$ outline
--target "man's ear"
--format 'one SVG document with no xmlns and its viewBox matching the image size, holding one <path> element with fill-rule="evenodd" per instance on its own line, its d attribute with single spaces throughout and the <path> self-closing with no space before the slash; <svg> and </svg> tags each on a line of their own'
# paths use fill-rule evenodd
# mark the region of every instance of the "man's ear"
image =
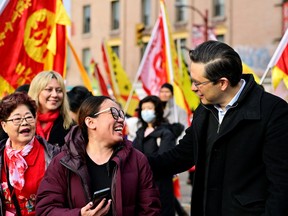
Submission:
<svg viewBox="0 0 288 216">
<path fill-rule="evenodd" d="M 86 117 L 85 119 L 85 123 L 88 128 L 92 129 L 96 129 L 96 123 L 93 118 L 89 117 Z"/>
<path fill-rule="evenodd" d="M 230 83 L 228 79 L 224 77 L 220 79 L 218 80 L 220 81 L 218 81 L 220 85 L 222 91 L 224 91 L 229 87 Z"/>
</svg>

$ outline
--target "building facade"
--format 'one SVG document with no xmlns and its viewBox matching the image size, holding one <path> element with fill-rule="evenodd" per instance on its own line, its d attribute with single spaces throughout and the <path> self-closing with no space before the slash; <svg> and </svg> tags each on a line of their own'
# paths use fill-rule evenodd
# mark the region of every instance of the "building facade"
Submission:
<svg viewBox="0 0 288 216">
<path fill-rule="evenodd" d="M 209 38 L 215 36 L 219 40 L 228 44 L 238 51 L 243 61 L 255 71 L 261 78 L 283 34 L 283 25 L 284 25 L 282 9 L 283 0 L 170 0 L 166 0 L 167 11 L 170 21 L 173 39 L 181 41 L 181 46 L 184 51 L 193 48 L 198 39 Z M 149 40 L 151 32 L 160 12 L 159 0 L 84 0 L 78 1 L 72 0 L 70 13 L 72 22 L 71 33 L 71 41 L 77 53 L 87 71 L 92 57 L 99 64 L 99 68 L 104 72 L 101 47 L 102 40 L 105 40 L 113 49 L 118 55 L 124 68 L 132 83 L 136 74 L 145 46 Z M 67 85 L 71 86 L 83 84 L 81 78 L 76 62 L 70 53 L 69 53 L 67 68 Z M 270 72 L 264 82 L 269 85 L 270 79 Z M 189 64 L 187 52 L 186 57 Z"/>
</svg>

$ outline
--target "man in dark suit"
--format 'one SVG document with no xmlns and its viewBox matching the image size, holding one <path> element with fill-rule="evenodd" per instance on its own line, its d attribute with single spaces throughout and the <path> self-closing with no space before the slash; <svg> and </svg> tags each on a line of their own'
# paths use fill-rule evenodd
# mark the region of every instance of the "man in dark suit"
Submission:
<svg viewBox="0 0 288 216">
<path fill-rule="evenodd" d="M 227 44 L 215 41 L 207 41 L 190 51 L 191 65 L 192 90 L 196 92 L 200 98 L 201 103 L 194 113 L 191 126 L 186 130 L 183 138 L 175 148 L 155 158 L 149 158 L 155 176 L 186 171 L 193 165 L 197 165 L 193 185 L 191 208 L 191 215 L 196 216 L 288 216 L 288 210 L 288 105 L 284 100 L 264 91 L 263 87 L 256 83 L 252 75 L 242 74 L 242 63 L 238 54 Z"/>
</svg>

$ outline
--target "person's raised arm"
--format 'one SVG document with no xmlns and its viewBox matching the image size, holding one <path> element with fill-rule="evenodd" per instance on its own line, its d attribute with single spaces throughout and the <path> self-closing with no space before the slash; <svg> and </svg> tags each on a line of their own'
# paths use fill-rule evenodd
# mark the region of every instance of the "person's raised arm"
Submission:
<svg viewBox="0 0 288 216">
<path fill-rule="evenodd" d="M 188 170 L 193 164 L 194 166 L 194 159 L 193 136 L 193 131 L 192 133 L 193 128 L 189 127 L 185 132 L 185 136 L 180 140 L 178 145 L 175 147 L 166 152 L 155 157 L 148 157 L 149 162 L 153 172 L 154 177 L 158 178 L 160 176 L 177 174 Z"/>
</svg>

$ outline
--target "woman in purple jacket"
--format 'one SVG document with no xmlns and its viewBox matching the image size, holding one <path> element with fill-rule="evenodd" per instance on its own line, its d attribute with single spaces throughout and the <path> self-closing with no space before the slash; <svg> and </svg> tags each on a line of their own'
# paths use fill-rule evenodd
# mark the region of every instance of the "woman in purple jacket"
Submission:
<svg viewBox="0 0 288 216">
<path fill-rule="evenodd" d="M 160 215 L 160 206 L 159 193 L 153 181 L 152 173 L 146 157 L 140 152 L 132 147 L 131 143 L 127 140 L 123 140 L 124 113 L 120 108 L 117 102 L 108 97 L 102 96 L 91 96 L 83 102 L 80 108 L 78 116 L 78 126 L 73 127 L 66 138 L 66 144 L 62 152 L 53 159 L 38 190 L 37 198 L 36 211 L 37 215 L 71 215 L 115 215 L 119 216 L 134 215 Z M 111 193 L 97 205 L 93 205 L 92 198 L 92 194 L 97 191 L 108 187 L 111 188 Z"/>
</svg>

